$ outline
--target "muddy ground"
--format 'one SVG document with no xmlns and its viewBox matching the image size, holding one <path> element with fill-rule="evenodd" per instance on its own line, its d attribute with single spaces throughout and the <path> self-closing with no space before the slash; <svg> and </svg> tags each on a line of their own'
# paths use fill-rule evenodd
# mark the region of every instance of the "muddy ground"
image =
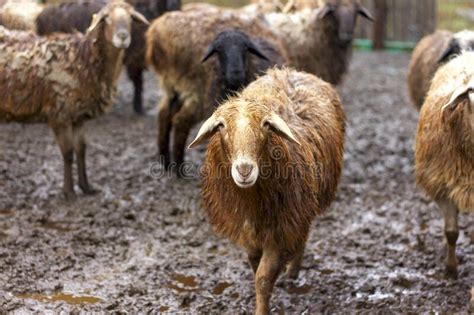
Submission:
<svg viewBox="0 0 474 315">
<path fill-rule="evenodd" d="M 150 168 L 156 160 L 156 136 L 155 117 L 137 118 L 131 112 L 131 85 L 124 78 L 120 84 L 120 96 L 112 113 L 88 124 L 88 163 L 91 181 L 102 193 L 93 197 L 79 196 L 77 203 L 69 204 L 61 198 L 62 161 L 50 131 L 43 125 L 0 124 L 0 309 L 8 311 L 100 311 L 148 311 L 205 313 L 251 313 L 254 307 L 253 277 L 243 251 L 213 234 L 199 207 L 199 179 L 180 180 L 168 174 L 159 175 L 157 167 L 151 176 Z M 448 313 L 469 312 L 470 293 L 474 278 L 473 218 L 462 214 L 458 251 L 460 276 L 458 281 L 444 280 L 442 262 L 442 220 L 437 208 L 414 187 L 413 152 L 417 113 L 409 104 L 405 80 L 409 54 L 355 53 L 350 73 L 340 90 L 349 119 L 344 171 L 337 199 L 330 210 L 314 224 L 304 259 L 302 272 L 298 281 L 279 280 L 271 301 L 275 312 L 312 314 L 322 312 L 358 311 L 404 313 L 436 311 Z M 152 74 L 147 74 L 146 102 L 151 111 L 160 96 Z M 189 160 L 199 165 L 204 157 L 204 148 L 188 154 Z"/>
</svg>

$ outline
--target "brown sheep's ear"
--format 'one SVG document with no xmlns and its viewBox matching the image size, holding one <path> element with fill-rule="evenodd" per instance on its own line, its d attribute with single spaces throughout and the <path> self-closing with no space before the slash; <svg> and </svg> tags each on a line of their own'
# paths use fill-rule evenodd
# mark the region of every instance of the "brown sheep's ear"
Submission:
<svg viewBox="0 0 474 315">
<path fill-rule="evenodd" d="M 199 131 L 196 137 L 188 147 L 188 150 L 202 143 L 206 140 L 210 138 L 219 128 L 224 127 L 224 122 L 222 118 L 218 118 L 213 115 L 209 118 L 209 119 L 204 122 Z"/>
<path fill-rule="evenodd" d="M 317 19 L 322 19 L 331 13 L 334 12 L 335 8 L 331 5 L 330 4 L 326 4 L 321 8 L 317 14 Z"/>
<path fill-rule="evenodd" d="M 213 43 L 211 43 L 208 48 L 206 53 L 202 59 L 202 63 L 206 62 L 209 58 L 217 52 Z"/>
<path fill-rule="evenodd" d="M 131 17 L 135 20 L 140 22 L 146 25 L 150 25 L 150 23 L 142 14 L 137 11 L 133 9 L 132 9 L 130 13 Z"/>
<path fill-rule="evenodd" d="M 286 139 L 299 145 L 301 145 L 301 144 L 295 137 L 287 124 L 280 116 L 273 112 L 270 115 L 263 119 L 261 126 L 264 128 L 268 128 Z"/>
<path fill-rule="evenodd" d="M 87 30 L 86 34 L 93 33 L 91 32 L 95 31 L 100 24 L 102 22 L 103 22 L 108 15 L 109 14 L 102 11 L 98 13 L 93 15 L 92 21 L 91 24 Z"/>
<path fill-rule="evenodd" d="M 451 97 L 450 101 L 442 107 L 443 116 L 447 118 L 449 118 L 449 117 L 463 101 L 467 100 L 472 104 L 474 101 L 474 88 L 470 86 L 464 86 L 454 91 L 454 92 Z"/>
<path fill-rule="evenodd" d="M 358 11 L 358 15 L 359 14 L 368 20 L 372 22 L 374 22 L 374 19 L 372 15 L 369 10 L 362 5 L 359 5 Z"/>
</svg>

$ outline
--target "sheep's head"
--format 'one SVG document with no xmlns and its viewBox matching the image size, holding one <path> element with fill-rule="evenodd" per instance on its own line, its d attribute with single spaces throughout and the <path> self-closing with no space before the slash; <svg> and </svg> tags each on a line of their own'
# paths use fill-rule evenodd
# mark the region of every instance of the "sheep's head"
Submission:
<svg viewBox="0 0 474 315">
<path fill-rule="evenodd" d="M 448 61 L 452 58 L 464 52 L 469 51 L 474 51 L 474 32 L 466 30 L 454 34 L 454 35 L 446 48 L 442 53 L 438 62 L 443 63 Z"/>
<path fill-rule="evenodd" d="M 229 101 L 217 109 L 215 113 L 202 125 L 195 140 L 190 144 L 189 148 L 193 147 L 214 135 L 220 137 L 220 148 L 223 154 L 231 166 L 231 173 L 233 180 L 238 187 L 243 188 L 249 188 L 256 184 L 260 171 L 260 158 L 268 148 L 267 144 L 270 133 L 273 133 L 287 140 L 295 143 L 299 143 L 284 120 L 278 115 L 267 107 L 262 105 L 253 104 L 251 105 L 247 102 L 236 98 Z"/>
<path fill-rule="evenodd" d="M 442 107 L 444 118 L 449 121 L 454 116 L 455 112 L 461 115 L 466 115 L 466 120 L 470 127 L 472 135 L 472 139 L 474 139 L 474 78 L 461 87 L 454 91 L 448 103 Z"/>
<path fill-rule="evenodd" d="M 110 3 L 94 15 L 91 25 L 87 30 L 87 34 L 93 36 L 97 37 L 102 27 L 105 35 L 105 39 L 115 47 L 119 49 L 123 49 L 128 48 L 131 42 L 131 28 L 132 20 L 136 20 L 142 23 L 149 24 L 149 22 L 129 4 L 121 1 L 116 1 Z"/>
<path fill-rule="evenodd" d="M 331 15 L 337 22 L 338 30 L 338 38 L 342 43 L 347 44 L 353 40 L 356 23 L 358 14 L 373 22 L 373 18 L 369 11 L 357 0 L 327 0 L 323 6 L 319 9 L 318 18 L 321 19 Z"/>
<path fill-rule="evenodd" d="M 236 91 L 248 84 L 249 78 L 247 76 L 247 71 L 249 59 L 249 53 L 263 59 L 268 60 L 267 58 L 249 37 L 244 32 L 237 30 L 228 30 L 218 34 L 209 46 L 202 61 L 205 62 L 212 56 L 216 54 L 219 62 L 220 74 L 223 79 L 227 89 L 232 91 Z"/>
</svg>

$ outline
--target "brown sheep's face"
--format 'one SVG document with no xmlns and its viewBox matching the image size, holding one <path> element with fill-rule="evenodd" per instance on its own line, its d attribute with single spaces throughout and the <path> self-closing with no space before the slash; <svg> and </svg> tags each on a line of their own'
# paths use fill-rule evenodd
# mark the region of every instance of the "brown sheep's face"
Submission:
<svg viewBox="0 0 474 315">
<path fill-rule="evenodd" d="M 347 44 L 351 42 L 354 37 L 354 33 L 356 25 L 357 17 L 359 14 L 371 21 L 373 21 L 372 17 L 368 10 L 364 7 L 357 1 L 351 0 L 328 0 L 327 2 L 318 14 L 318 18 L 324 18 L 327 16 L 332 15 L 336 19 L 338 27 L 338 38 L 343 44 Z"/>
<path fill-rule="evenodd" d="M 103 24 L 105 35 L 105 39 L 115 47 L 119 49 L 124 49 L 128 48 L 131 42 L 131 29 L 133 18 L 143 23 L 148 24 L 148 22 L 141 14 L 134 10 L 132 6 L 126 3 L 118 2 L 113 2 L 105 7 L 94 16 L 92 23 L 88 30 L 88 34 L 95 31 Z"/>
<path fill-rule="evenodd" d="M 196 138 L 189 147 L 192 147 L 219 132 L 221 143 L 221 148 L 223 153 L 231 164 L 231 173 L 234 183 L 241 188 L 249 188 L 255 185 L 259 176 L 259 157 L 263 154 L 267 147 L 267 140 L 270 132 L 274 132 L 283 137 L 291 141 L 298 143 L 286 123 L 276 113 L 264 108 L 259 108 L 255 110 L 246 110 L 247 106 L 241 102 L 233 100 L 220 107 L 202 126 Z"/>
</svg>

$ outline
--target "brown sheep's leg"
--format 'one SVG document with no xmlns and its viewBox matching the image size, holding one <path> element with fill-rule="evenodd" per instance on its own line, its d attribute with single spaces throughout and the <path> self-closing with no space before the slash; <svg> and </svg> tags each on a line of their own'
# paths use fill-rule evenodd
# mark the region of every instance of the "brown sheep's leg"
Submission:
<svg viewBox="0 0 474 315">
<path fill-rule="evenodd" d="M 262 255 L 262 251 L 260 250 L 248 250 L 247 252 L 249 261 L 255 275 L 257 273 L 258 267 L 259 266 Z"/>
<path fill-rule="evenodd" d="M 264 249 L 262 257 L 255 276 L 256 302 L 256 307 L 255 314 L 260 315 L 267 315 L 270 311 L 270 300 L 273 290 L 274 285 L 281 270 L 282 266 L 282 257 L 278 251 L 268 249 Z"/>
<path fill-rule="evenodd" d="M 298 250 L 298 251 L 290 262 L 289 262 L 287 270 L 287 274 L 288 278 L 293 279 L 297 279 L 298 277 L 302 262 L 304 253 L 304 247 Z"/>
<path fill-rule="evenodd" d="M 182 167 L 184 160 L 185 148 L 189 134 L 195 122 L 194 117 L 195 113 L 188 109 L 194 107 L 190 106 L 183 106 L 182 110 L 181 110 L 173 117 L 174 135 L 173 151 L 174 155 L 174 160 L 176 163 L 176 172 L 179 177 L 183 177 L 187 174 L 182 174 Z"/>
<path fill-rule="evenodd" d="M 85 155 L 86 157 L 86 145 L 82 125 L 77 125 L 79 126 L 74 126 L 73 130 L 74 144 L 74 150 L 76 155 L 78 171 L 78 181 L 80 189 L 82 190 L 84 194 L 92 195 L 97 193 L 97 190 L 93 189 L 89 183 L 87 177 Z"/>
<path fill-rule="evenodd" d="M 143 84 L 143 69 L 135 65 L 131 65 L 127 67 L 127 71 L 128 75 L 134 86 L 134 99 L 133 104 L 135 113 L 136 113 L 140 115 L 146 114 L 145 113 L 143 106 L 142 98 Z"/>
<path fill-rule="evenodd" d="M 66 200 L 71 201 L 76 199 L 73 184 L 72 165 L 74 157 L 74 153 L 73 134 L 72 126 L 57 126 L 53 127 L 54 135 L 55 133 L 56 140 L 59 146 L 63 157 L 64 167 L 63 192 L 65 196 Z"/>
<path fill-rule="evenodd" d="M 445 224 L 444 231 L 447 244 L 447 251 L 445 265 L 446 263 L 446 275 L 451 278 L 457 278 L 457 268 L 458 264 L 456 256 L 456 243 L 459 235 L 458 218 L 459 209 L 450 201 L 446 199 L 442 199 L 437 201 L 438 205 L 443 213 Z"/>
</svg>

